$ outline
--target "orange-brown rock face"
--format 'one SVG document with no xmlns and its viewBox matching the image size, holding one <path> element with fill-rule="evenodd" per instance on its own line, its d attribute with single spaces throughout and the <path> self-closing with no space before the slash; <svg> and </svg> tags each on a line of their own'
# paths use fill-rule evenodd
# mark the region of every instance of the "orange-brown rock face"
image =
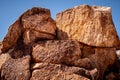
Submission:
<svg viewBox="0 0 120 80">
<path fill-rule="evenodd" d="M 57 27 L 56 29 L 56 24 L 54 20 L 50 17 L 50 12 L 48 9 L 42 8 L 38 8 L 36 7 L 28 10 L 20 16 L 20 17 L 16 22 L 11 25 L 9 29 L 7 34 L 0 45 L 0 80 L 120 80 L 120 61 L 116 54 L 116 50 L 118 49 L 119 51 L 119 42 L 115 28 L 113 24 L 110 9 L 109 7 L 102 7 L 94 6 L 82 5 L 77 7 L 70 9 L 58 14 L 56 20 L 58 29 Z M 1 48 L 2 46 L 2 50 L 1 52 Z"/>
<path fill-rule="evenodd" d="M 3 40 L 2 42 L 3 44 L 2 52 L 3 50 L 3 52 L 14 46 L 16 42 L 17 42 L 19 38 L 23 37 L 23 40 L 25 44 L 27 44 L 31 43 L 40 39 L 54 39 L 56 35 L 56 26 L 55 22 L 51 17 L 49 9 L 41 8 L 33 7 L 35 8 L 30 9 L 21 15 L 19 19 L 13 24 L 10 27 L 7 34 Z"/>
<path fill-rule="evenodd" d="M 27 44 L 31 42 L 34 42 L 35 40 L 44 39 L 54 39 L 56 34 L 56 25 L 55 21 L 51 18 L 51 15 L 49 10 L 44 8 L 33 8 L 27 11 L 22 15 L 22 20 L 21 18 L 23 25 L 24 30 L 25 28 L 24 37 L 24 42 Z"/>
<path fill-rule="evenodd" d="M 92 6 L 84 5 L 80 5 L 82 6 L 78 6 L 64 11 L 58 14 L 57 13 L 56 20 L 56 24 L 58 28 L 58 38 L 61 39 L 71 39 L 76 40 L 85 44 L 93 46 L 102 47 L 116 47 L 118 45 L 119 41 L 114 25 L 112 19 L 111 12 L 111 8 L 109 7 Z"/>
<path fill-rule="evenodd" d="M 30 76 L 30 64 L 29 66 L 30 60 L 30 56 L 25 56 L 25 57 L 17 59 L 13 59 L 11 58 L 8 60 L 7 61 L 4 65 L 3 63 L 1 74 L 1 79 L 4 80 L 29 80 Z"/>
</svg>

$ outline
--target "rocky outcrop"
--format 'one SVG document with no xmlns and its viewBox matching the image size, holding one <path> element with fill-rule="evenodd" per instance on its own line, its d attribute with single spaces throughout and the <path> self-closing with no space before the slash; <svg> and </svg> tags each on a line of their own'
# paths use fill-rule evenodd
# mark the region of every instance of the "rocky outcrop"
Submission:
<svg viewBox="0 0 120 80">
<path fill-rule="evenodd" d="M 56 25 L 55 21 L 51 18 L 50 10 L 43 8 L 33 8 L 27 11 L 20 17 L 22 17 L 21 21 L 22 19 L 23 28 L 25 29 L 24 36 L 24 42 L 27 44 L 31 42 L 34 42 L 35 40 L 44 39 L 54 39 L 56 35 Z"/>
<path fill-rule="evenodd" d="M 109 7 L 92 6 L 87 5 L 83 5 L 79 6 L 69 9 L 57 14 L 56 19 L 56 23 L 58 30 L 58 38 L 61 39 L 71 39 L 76 40 L 83 43 L 91 46 L 104 47 L 117 47 L 119 43 L 119 39 L 116 32 L 112 19 L 111 12 L 111 8 Z"/>
<path fill-rule="evenodd" d="M 39 42 L 36 46 L 33 47 L 32 58 L 34 62 L 44 62 L 58 64 L 63 64 L 71 66 L 77 66 L 87 68 L 92 68 L 92 64 L 91 64 L 89 59 L 87 58 L 82 59 L 81 57 L 82 55 L 81 50 L 79 48 L 79 43 L 77 41 L 67 40 L 51 40 L 47 41 L 43 41 Z"/>
<path fill-rule="evenodd" d="M 81 76 L 79 75 L 89 76 L 87 77 L 92 78 L 92 73 L 91 75 L 92 71 L 93 70 L 89 71 L 82 68 L 76 67 L 71 67 L 63 65 L 58 64 L 44 63 L 36 63 L 34 64 L 33 64 L 31 68 L 32 68 L 33 72 L 32 71 L 32 76 L 30 80 L 44 80 L 42 79 L 46 80 L 50 80 L 48 79 L 55 80 L 88 80 L 90 79 Z M 96 72 L 93 73 L 96 74 L 97 74 L 97 70 Z"/>
<path fill-rule="evenodd" d="M 49 10 L 44 8 L 39 8 L 35 7 L 31 9 L 22 14 L 18 20 L 13 24 L 10 26 L 7 34 L 3 40 L 2 43 L 3 44 L 2 51 L 4 52 L 14 46 L 16 42 L 19 42 L 19 39 L 22 38 L 23 38 L 23 40 L 25 44 L 29 44 L 30 43 L 36 41 L 40 39 L 54 39 L 56 35 L 56 26 L 55 22 L 51 17 L 50 12 Z"/>
<path fill-rule="evenodd" d="M 30 73 L 30 56 L 25 56 L 25 57 L 17 59 L 13 59 L 11 57 L 10 59 L 6 61 L 7 62 L 2 65 L 1 75 L 1 79 L 4 80 L 29 80 L 31 74 Z"/>
<path fill-rule="evenodd" d="M 56 24 L 55 22 L 51 17 L 49 9 L 35 7 L 23 13 L 15 23 L 11 25 L 6 36 L 5 37 L 2 42 L 2 47 L 1 44 L 2 50 L 2 51 L 0 55 L 0 80 L 55 80 L 112 80 L 120 80 L 120 61 L 117 56 L 116 53 L 116 49 L 118 49 L 118 43 L 119 45 L 117 34 L 115 28 L 113 24 L 111 15 L 110 8 L 106 7 L 92 6 L 84 5 L 80 5 L 82 6 L 75 7 L 62 12 L 58 14 L 57 15 L 56 20 Z"/>
</svg>

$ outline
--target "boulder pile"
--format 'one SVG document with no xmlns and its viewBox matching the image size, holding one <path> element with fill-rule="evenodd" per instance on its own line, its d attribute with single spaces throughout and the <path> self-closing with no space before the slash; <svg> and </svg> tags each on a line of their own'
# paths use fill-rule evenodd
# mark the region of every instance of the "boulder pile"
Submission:
<svg viewBox="0 0 120 80">
<path fill-rule="evenodd" d="M 118 49 L 120 42 L 114 25 L 112 20 L 111 9 L 110 7 L 93 6 L 85 5 L 81 5 L 76 7 L 69 9 L 57 14 L 55 19 L 54 21 L 51 17 L 50 10 L 48 9 L 36 7 L 33 8 L 28 10 L 21 15 L 9 28 L 8 32 L 0 45 L 0 76 L 1 74 L 0 79 L 3 80 L 119 80 L 120 78 L 120 62 L 118 56 L 117 58 L 116 50 Z"/>
</svg>

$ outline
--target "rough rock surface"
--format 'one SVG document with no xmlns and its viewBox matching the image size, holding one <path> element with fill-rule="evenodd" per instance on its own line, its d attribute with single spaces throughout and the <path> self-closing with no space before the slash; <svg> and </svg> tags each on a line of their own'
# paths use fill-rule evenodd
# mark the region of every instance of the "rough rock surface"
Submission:
<svg viewBox="0 0 120 80">
<path fill-rule="evenodd" d="M 119 43 L 119 39 L 112 20 L 111 12 L 111 8 L 109 7 L 92 6 L 86 5 L 82 5 L 64 11 L 58 14 L 57 13 L 56 19 L 56 23 L 58 30 L 58 38 L 61 39 L 71 39 L 76 40 L 83 43 L 91 46 L 104 47 L 117 47 Z"/>
<path fill-rule="evenodd" d="M 37 80 L 37 79 L 41 80 L 45 79 L 46 80 L 62 80 L 60 79 L 65 80 L 87 80 L 92 79 L 94 80 L 97 76 L 98 73 L 96 69 L 90 70 L 91 71 L 86 70 L 83 68 L 68 66 L 58 64 L 44 63 L 36 63 L 32 65 L 31 70 L 33 71 L 32 74 L 31 80 Z M 84 77 L 88 77 L 90 79 L 88 79 Z"/>
<path fill-rule="evenodd" d="M 3 44 L 2 51 L 4 52 L 12 47 L 17 43 L 15 42 L 20 42 L 18 41 L 19 39 L 19 38 L 23 37 L 23 40 L 25 44 L 28 44 L 32 42 L 36 41 L 40 39 L 54 39 L 56 35 L 56 26 L 55 21 L 51 18 L 50 11 L 49 9 L 41 8 L 33 7 L 35 8 L 30 9 L 21 15 L 19 19 L 13 24 L 10 26 L 7 34 L 3 40 L 2 43 Z"/>
<path fill-rule="evenodd" d="M 4 62 L 5 63 L 10 57 L 10 55 L 8 54 L 1 54 L 0 57 L 0 71 L 1 73 L 1 68 Z"/>
<path fill-rule="evenodd" d="M 2 65 L 1 78 L 3 80 L 29 80 L 30 76 L 30 56 L 25 56 L 25 57 L 17 59 L 13 59 L 11 57 L 10 59 L 6 61 L 7 62 Z"/>
<path fill-rule="evenodd" d="M 90 55 L 89 58 L 89 59 L 93 61 L 94 64 L 92 65 L 96 65 L 94 66 L 98 69 L 99 73 L 99 78 L 103 79 L 102 78 L 106 70 L 113 65 L 117 57 L 116 54 L 115 48 L 104 48 L 106 49 L 102 48 L 96 48 L 95 50 L 95 54 L 94 55 Z"/>
<path fill-rule="evenodd" d="M 85 68 L 89 68 L 91 67 L 90 60 L 86 58 L 84 59 L 80 59 L 82 55 L 82 54 L 79 48 L 79 43 L 77 41 L 67 40 L 51 40 L 47 41 L 43 41 L 39 42 L 36 46 L 33 47 L 32 58 L 33 61 L 36 62 L 46 62 L 50 63 L 63 64 L 74 66 L 85 67 Z"/>
<path fill-rule="evenodd" d="M 117 57 L 116 54 L 116 49 L 114 48 L 97 48 L 89 46 L 82 44 L 78 44 L 77 41 L 67 40 L 52 40 L 48 41 L 42 41 L 38 43 L 35 45 L 34 46 L 32 52 L 33 50 L 32 54 L 32 58 L 33 62 L 44 62 L 56 64 L 62 64 L 66 65 L 79 67 L 87 69 L 90 69 L 97 68 L 98 72 L 99 70 L 99 75 L 98 75 L 102 80 L 105 71 L 112 65 L 113 65 Z"/>
<path fill-rule="evenodd" d="M 34 41 L 38 39 L 54 39 L 56 34 L 56 25 L 55 21 L 51 18 L 50 10 L 49 9 L 41 8 L 33 8 L 27 11 L 22 15 L 22 20 L 21 18 L 23 25 L 24 30 L 25 28 L 24 38 L 24 42 L 27 44 Z"/>
<path fill-rule="evenodd" d="M 0 50 L 2 46 L 2 52 L 0 52 L 0 80 L 120 80 L 120 61 L 117 55 L 116 54 L 116 50 L 119 50 L 118 39 L 117 34 L 115 28 L 113 24 L 111 15 L 110 8 L 106 7 L 92 6 L 84 5 L 83 5 L 70 9 L 58 14 L 56 20 L 58 29 L 56 31 L 56 27 L 55 22 L 50 16 L 50 12 L 48 9 L 35 7 L 31 9 L 30 9 L 21 15 L 17 21 L 11 25 L 9 29 L 7 34 L 0 45 Z"/>
</svg>

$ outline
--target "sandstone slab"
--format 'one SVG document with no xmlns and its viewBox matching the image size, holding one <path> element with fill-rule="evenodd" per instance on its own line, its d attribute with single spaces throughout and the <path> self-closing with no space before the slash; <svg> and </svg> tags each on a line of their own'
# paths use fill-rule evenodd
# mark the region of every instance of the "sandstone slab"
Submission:
<svg viewBox="0 0 120 80">
<path fill-rule="evenodd" d="M 55 64 L 47 63 L 41 62 L 43 63 L 36 63 L 32 65 L 31 70 L 33 71 L 32 74 L 31 80 L 44 80 L 42 79 L 47 80 L 57 80 L 55 79 L 59 80 L 63 79 L 61 80 L 87 80 L 91 79 L 94 80 L 94 79 L 96 80 L 97 76 L 98 73 L 96 69 L 94 69 L 90 71 L 83 68 L 76 67 L 72 66 L 67 66 L 59 64 Z"/>
<path fill-rule="evenodd" d="M 13 47 L 16 43 L 17 42 L 19 42 L 19 39 L 23 39 L 24 43 L 27 44 L 28 44 L 41 39 L 54 39 L 56 35 L 56 25 L 55 21 L 51 18 L 50 10 L 48 9 L 35 7 L 31 9 L 30 9 L 25 12 L 19 17 L 17 21 L 16 21 L 10 26 L 8 31 L 2 42 L 3 46 L 2 48 L 2 52 L 4 52 L 8 50 Z"/>
<path fill-rule="evenodd" d="M 82 54 L 79 47 L 79 43 L 77 41 L 67 40 L 51 40 L 47 41 L 41 41 L 34 46 L 32 52 L 33 50 L 32 54 L 32 58 L 33 62 L 45 62 L 59 64 L 63 64 L 67 65 L 76 66 L 87 68 L 91 68 L 92 67 L 89 59 L 87 58 L 81 59 Z"/>
<path fill-rule="evenodd" d="M 56 19 L 56 23 L 58 30 L 58 34 L 57 32 L 58 39 L 71 39 L 76 40 L 80 42 L 91 46 L 104 47 L 117 47 L 119 43 L 119 39 L 114 25 L 112 19 L 111 12 L 111 8 L 109 7 L 92 6 L 87 5 L 81 5 L 70 9 L 68 9 L 62 12 L 57 14 Z"/>
<path fill-rule="evenodd" d="M 27 11 L 22 15 L 22 20 L 21 18 L 23 25 L 24 30 L 25 28 L 24 38 L 24 42 L 27 44 L 36 40 L 37 39 L 54 39 L 56 35 L 56 25 L 55 21 L 51 18 L 50 10 L 49 9 L 41 8 L 39 8 L 35 7 Z"/>
<path fill-rule="evenodd" d="M 1 77 L 2 80 L 29 80 L 30 76 L 30 56 L 25 56 L 25 57 L 17 59 L 13 59 L 11 58 L 5 62 L 2 66 Z"/>
</svg>

